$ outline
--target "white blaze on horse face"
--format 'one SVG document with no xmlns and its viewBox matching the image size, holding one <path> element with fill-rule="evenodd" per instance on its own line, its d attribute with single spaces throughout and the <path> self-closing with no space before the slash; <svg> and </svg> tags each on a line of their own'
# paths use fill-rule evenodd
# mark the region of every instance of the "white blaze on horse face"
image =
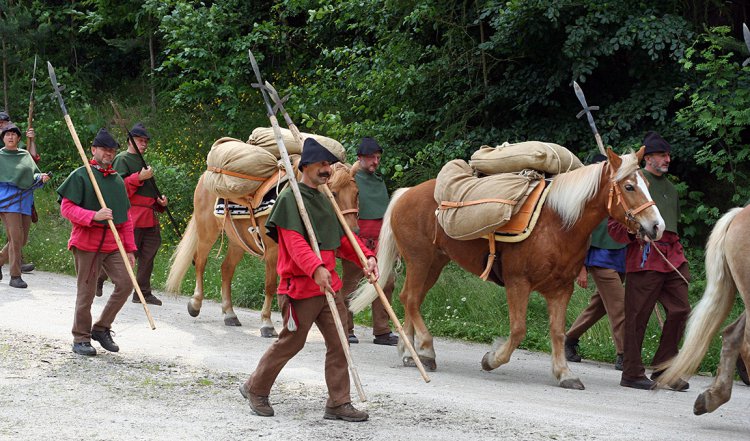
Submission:
<svg viewBox="0 0 750 441">
<path fill-rule="evenodd" d="M 652 240 L 659 240 L 661 237 L 665 229 L 665 223 L 656 205 L 647 208 L 643 213 L 644 218 L 646 212 L 654 213 L 646 219 L 648 225 L 654 225 L 655 222 L 656 236 Z M 637 179 L 637 186 L 642 191 L 649 201 L 653 201 L 653 200 L 648 189 L 648 185 L 645 180 L 641 172 L 640 171 L 636 173 Z M 643 225 L 643 221 L 640 225 L 648 230 L 650 228 Z M 645 237 L 645 241 L 649 241 L 650 237 Z"/>
</svg>

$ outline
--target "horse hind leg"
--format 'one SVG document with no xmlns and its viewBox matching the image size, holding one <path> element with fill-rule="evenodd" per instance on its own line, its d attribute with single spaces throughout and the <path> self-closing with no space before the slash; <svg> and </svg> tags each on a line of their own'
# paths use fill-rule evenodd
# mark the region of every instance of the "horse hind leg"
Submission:
<svg viewBox="0 0 750 441">
<path fill-rule="evenodd" d="M 695 402 L 693 411 L 695 415 L 700 415 L 712 412 L 725 403 L 730 400 L 733 383 L 733 376 L 736 361 L 740 351 L 740 347 L 744 341 L 746 318 L 746 314 L 742 314 L 737 320 L 725 328 L 722 334 L 722 347 L 719 365 L 716 376 L 710 386 L 698 396 Z"/>
<path fill-rule="evenodd" d="M 265 264 L 265 270 L 264 301 L 261 313 L 261 323 L 260 332 L 262 337 L 267 338 L 277 338 L 278 334 L 271 319 L 271 312 L 277 286 L 277 275 L 276 266 L 278 255 L 278 249 L 267 245 L 264 258 Z"/>
<path fill-rule="evenodd" d="M 231 294 L 231 282 L 237 265 L 244 255 L 244 250 L 238 246 L 230 243 L 226 256 L 221 265 L 221 279 L 222 287 L 221 289 L 222 301 L 221 305 L 224 316 L 224 322 L 226 326 L 242 326 L 236 314 L 233 309 Z"/>
</svg>

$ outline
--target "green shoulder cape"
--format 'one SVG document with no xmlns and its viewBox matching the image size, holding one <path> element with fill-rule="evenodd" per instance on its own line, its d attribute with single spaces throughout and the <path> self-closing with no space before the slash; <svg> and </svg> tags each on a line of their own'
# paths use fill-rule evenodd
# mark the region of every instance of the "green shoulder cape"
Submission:
<svg viewBox="0 0 750 441">
<path fill-rule="evenodd" d="M 29 153 L 24 150 L 10 150 L 3 147 L 0 151 L 0 182 L 9 182 L 21 189 L 25 189 L 29 188 L 33 185 L 36 175 L 42 173 L 39 169 Z"/>
<path fill-rule="evenodd" d="M 382 219 L 389 203 L 389 195 L 385 184 L 381 175 L 374 173 L 370 173 L 360 169 L 355 176 L 355 178 L 359 191 L 359 218 L 366 220 Z"/>
<path fill-rule="evenodd" d="M 96 169 L 92 170 L 107 207 L 113 211 L 113 220 L 115 224 L 121 224 L 127 221 L 130 204 L 122 177 L 118 173 L 113 173 L 106 177 Z M 98 211 L 101 207 L 85 167 L 79 167 L 70 174 L 56 191 L 60 196 L 68 199 L 77 205 L 89 210 Z M 102 224 L 106 224 L 106 221 L 97 221 Z"/>
<path fill-rule="evenodd" d="M 326 195 L 313 188 L 303 184 L 298 184 L 305 208 L 310 219 L 320 250 L 334 250 L 339 248 L 344 232 L 339 222 L 332 206 Z M 277 227 L 295 231 L 303 235 L 309 244 L 309 238 L 303 223 L 291 188 L 287 187 L 282 191 L 277 199 L 266 223 L 267 234 L 274 240 L 278 242 L 278 236 Z"/>
<path fill-rule="evenodd" d="M 126 150 L 117 154 L 113 162 L 113 168 L 124 178 L 125 178 L 134 173 L 139 173 L 143 167 L 143 163 L 137 153 L 131 153 Z M 153 185 L 144 182 L 144 185 L 140 186 L 136 192 L 136 194 L 147 197 L 157 198 L 160 195 L 157 195 Z"/>
<path fill-rule="evenodd" d="M 666 230 L 676 233 L 680 217 L 679 196 L 676 188 L 669 180 L 666 175 L 657 176 L 645 170 L 643 170 L 645 176 L 650 184 L 649 191 L 666 225 Z"/>
</svg>

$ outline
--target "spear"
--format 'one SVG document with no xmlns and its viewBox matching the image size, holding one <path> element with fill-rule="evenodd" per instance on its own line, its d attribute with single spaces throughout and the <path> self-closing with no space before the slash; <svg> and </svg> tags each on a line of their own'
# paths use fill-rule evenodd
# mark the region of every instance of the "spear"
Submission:
<svg viewBox="0 0 750 441">
<path fill-rule="evenodd" d="M 406 336 L 398 318 L 380 285 L 377 281 L 372 282 L 383 305 L 391 320 L 394 324 L 401 339 L 411 354 L 425 382 L 429 383 L 430 379 L 426 372 L 422 363 L 414 348 L 410 339 Z M 325 193 L 331 203 L 336 213 L 340 223 L 353 247 L 363 267 L 367 266 L 367 260 L 355 237 L 336 202 L 334 197 L 327 185 L 322 185 L 318 188 Z M 292 121 L 288 113 L 283 105 L 287 98 L 281 99 L 276 90 L 267 81 L 265 86 L 276 106 L 281 111 L 287 125 L 299 143 L 302 143 L 302 137 L 300 131 Z"/>
<path fill-rule="evenodd" d="M 262 78 L 253 54 L 249 50 L 249 56 L 258 82 L 251 85 L 260 90 L 266 107 L 268 117 L 272 125 L 274 133 L 293 194 L 311 246 L 316 255 L 320 258 L 321 254 L 314 230 L 304 205 L 295 175 L 280 129 L 275 110 L 271 105 L 266 88 L 263 84 Z M 334 321 L 345 356 L 350 371 L 361 401 L 366 401 L 366 397 L 356 368 L 352 360 L 347 340 L 332 292 L 325 291 L 325 296 Z"/>
<path fill-rule="evenodd" d="M 744 22 L 743 24 L 743 35 L 745 43 L 748 48 L 749 52 L 750 50 L 750 30 Z M 742 66 L 744 67 L 750 64 L 750 58 L 748 58 L 743 62 Z"/>
<path fill-rule="evenodd" d="M 31 90 L 30 94 L 28 115 L 27 126 L 27 130 L 31 129 L 33 120 L 34 104 L 34 92 L 36 81 L 36 75 L 35 77 L 37 66 L 37 55 L 35 55 L 34 64 L 31 82 Z"/>
<path fill-rule="evenodd" d="M 600 135 L 598 131 L 591 112 L 595 110 L 599 110 L 599 106 L 590 106 L 587 104 L 585 96 L 580 86 L 574 80 L 573 84 L 575 93 L 583 108 L 576 116 L 579 120 L 584 115 L 586 115 L 590 126 L 594 135 L 601 154 L 606 155 L 606 152 Z"/>
<path fill-rule="evenodd" d="M 102 208 L 107 208 L 107 206 L 89 163 L 88 157 L 86 155 L 64 102 L 54 69 L 48 60 L 48 68 L 49 74 L 54 90 L 54 94 L 57 98 L 63 113 L 64 119 L 79 153 L 93 187 L 99 203 Z M 155 329 L 155 325 L 140 288 L 132 268 L 123 244 L 115 225 L 112 219 L 108 219 L 107 223 L 114 236 L 119 251 L 132 282 L 142 304 L 152 330 Z"/>
<path fill-rule="evenodd" d="M 125 131 L 128 141 L 134 148 L 142 163 L 143 168 L 147 168 L 148 166 L 142 153 L 135 142 L 132 134 L 127 127 L 124 119 L 122 119 L 117 107 L 113 100 L 110 100 L 115 116 L 116 122 L 120 124 L 121 128 Z M 168 206 L 163 206 L 178 237 L 182 240 L 182 236 L 180 229 Z M 151 185 L 158 196 L 163 196 L 163 195 L 158 188 L 154 176 L 145 181 Z"/>
</svg>

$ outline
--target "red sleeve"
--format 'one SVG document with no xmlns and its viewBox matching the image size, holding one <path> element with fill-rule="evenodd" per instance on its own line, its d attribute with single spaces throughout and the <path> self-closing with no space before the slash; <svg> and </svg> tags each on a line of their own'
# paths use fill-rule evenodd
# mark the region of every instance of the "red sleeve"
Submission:
<svg viewBox="0 0 750 441">
<path fill-rule="evenodd" d="M 35 155 L 32 155 L 32 159 L 33 159 L 35 163 L 39 163 L 40 159 L 41 158 L 39 154 Z"/>
<path fill-rule="evenodd" d="M 608 232 L 611 237 L 616 241 L 622 243 L 632 243 L 635 239 L 632 234 L 628 233 L 627 228 L 616 220 L 610 217 L 608 221 Z"/>
<path fill-rule="evenodd" d="M 277 227 L 277 231 L 279 236 L 279 244 L 283 244 L 287 252 L 287 254 L 301 270 L 311 278 L 318 267 L 324 264 L 322 260 L 317 256 L 302 234 L 295 231 Z"/>
<path fill-rule="evenodd" d="M 350 241 L 347 237 L 343 237 L 341 241 L 341 245 L 338 251 L 340 257 L 351 261 L 362 267 L 361 263 L 354 247 Z M 363 252 L 366 258 L 375 257 L 375 255 L 362 241 L 357 235 L 353 234 L 353 236 L 359 245 L 360 248 Z"/>
<path fill-rule="evenodd" d="M 138 177 L 138 173 L 133 173 L 124 178 L 124 180 L 128 198 L 131 198 L 142 185 L 144 181 L 141 181 Z"/>
<path fill-rule="evenodd" d="M 61 204 L 61 215 L 73 223 L 86 227 L 91 227 L 93 224 L 96 211 L 88 210 L 77 205 L 68 199 L 63 197 Z"/>
</svg>

